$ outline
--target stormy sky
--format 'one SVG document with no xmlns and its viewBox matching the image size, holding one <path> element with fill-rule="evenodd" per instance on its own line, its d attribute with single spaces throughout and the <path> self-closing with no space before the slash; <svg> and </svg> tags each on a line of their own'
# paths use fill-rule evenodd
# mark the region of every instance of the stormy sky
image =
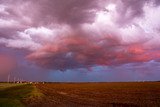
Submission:
<svg viewBox="0 0 160 107">
<path fill-rule="evenodd" d="M 160 74 L 160 0 L 0 0 L 0 81 L 6 81 L 9 74 L 12 81 L 13 78 L 34 81 L 46 81 L 69 82 L 97 81 L 95 82 L 106 81 L 155 81 L 159 80 Z"/>
</svg>

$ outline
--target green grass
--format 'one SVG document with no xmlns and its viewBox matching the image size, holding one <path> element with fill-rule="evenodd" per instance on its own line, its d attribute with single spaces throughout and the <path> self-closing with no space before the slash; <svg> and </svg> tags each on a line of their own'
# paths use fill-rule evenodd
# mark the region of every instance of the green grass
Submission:
<svg viewBox="0 0 160 107">
<path fill-rule="evenodd" d="M 15 99 L 4 98 L 0 98 L 0 107 L 24 107 L 24 106 L 19 100 Z"/>
<path fill-rule="evenodd" d="M 7 83 L 0 83 L 0 90 L 2 90 L 10 87 L 22 85 L 23 84 L 19 84 Z"/>
<path fill-rule="evenodd" d="M 41 97 L 42 94 L 38 92 L 38 91 L 35 87 L 34 85 L 30 84 L 7 84 L 7 82 L 5 87 L 5 83 L 2 84 L 4 85 L 0 84 L 0 86 L 3 86 L 0 89 L 0 107 L 24 107 L 24 103 L 21 102 L 25 99 L 29 99 L 33 97 Z"/>
</svg>

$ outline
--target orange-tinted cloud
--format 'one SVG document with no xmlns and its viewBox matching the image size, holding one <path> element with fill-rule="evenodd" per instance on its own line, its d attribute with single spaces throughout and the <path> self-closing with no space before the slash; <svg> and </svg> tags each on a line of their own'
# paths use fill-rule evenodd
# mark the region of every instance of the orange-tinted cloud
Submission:
<svg viewBox="0 0 160 107">
<path fill-rule="evenodd" d="M 129 63 L 140 62 L 144 62 L 157 59 L 158 58 L 160 58 L 160 53 L 159 55 L 158 50 L 156 51 L 148 50 L 144 48 L 143 44 L 131 44 L 127 45 L 121 44 L 121 40 L 112 35 L 112 37 L 107 35 L 106 36 L 105 38 L 98 37 L 93 38 L 89 36 L 85 36 L 74 35 L 70 36 L 66 36 L 55 41 L 51 44 L 45 45 L 44 47 L 37 51 L 27 56 L 28 59 L 34 61 L 39 65 L 45 68 L 47 68 L 55 70 L 62 70 L 78 68 L 89 68 L 98 65 L 102 66 L 106 66 Z"/>
</svg>

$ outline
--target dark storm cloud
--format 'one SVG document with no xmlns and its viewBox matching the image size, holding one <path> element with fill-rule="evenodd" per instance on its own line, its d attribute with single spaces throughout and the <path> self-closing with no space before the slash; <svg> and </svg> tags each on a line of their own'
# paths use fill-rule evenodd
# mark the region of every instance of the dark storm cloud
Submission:
<svg viewBox="0 0 160 107">
<path fill-rule="evenodd" d="M 92 34 L 98 32 L 94 31 L 91 34 L 88 30 L 88 35 L 84 34 L 85 31 L 75 32 L 83 26 L 77 27 L 78 26 L 86 23 L 89 24 L 95 22 L 95 17 L 97 12 L 104 10 L 106 4 L 103 4 L 104 0 L 67 0 L 69 1 L 63 0 L 55 0 L 49 1 L 51 0 L 42 1 L 44 0 L 39 0 L 38 2 L 32 1 L 34 6 L 37 11 L 35 16 L 30 16 L 29 12 L 27 15 L 29 15 L 34 24 L 32 25 L 35 26 L 59 25 L 63 26 L 67 24 L 72 30 L 69 31 L 73 33 L 73 35 L 64 34 L 63 33 L 64 37 L 57 37 L 58 39 L 52 41 L 52 43 L 45 45 L 40 49 L 36 50 L 32 53 L 27 56 L 27 58 L 35 62 L 42 67 L 51 69 L 56 70 L 61 70 L 81 68 L 88 68 L 99 65 L 104 65 L 104 66 L 121 64 L 133 62 L 143 62 L 151 60 L 159 57 L 159 54 L 156 53 L 157 51 L 146 54 L 147 52 L 143 46 L 143 40 L 140 39 L 139 41 L 142 42 L 139 46 L 132 43 L 128 43 L 127 45 L 122 44 L 122 40 L 116 37 L 121 36 L 120 34 L 114 35 L 109 36 L 110 33 L 106 31 L 108 33 L 101 33 L 106 36 L 102 38 L 98 34 L 96 38 L 92 38 Z M 147 0 L 132 0 L 124 1 L 126 0 L 112 2 L 117 4 L 116 10 L 118 14 L 118 18 L 117 20 L 122 26 L 131 22 L 135 18 L 143 16 L 144 12 L 143 8 L 145 4 L 150 2 Z M 149 1 L 154 3 L 156 1 Z M 29 5 L 32 6 L 32 4 Z M 118 31 L 113 31 L 116 32 Z"/>
<path fill-rule="evenodd" d="M 125 23 L 127 23 L 136 17 L 138 17 L 142 15 L 143 15 L 143 7 L 146 1 L 147 0 L 126 0 L 128 1 L 124 0 L 121 0 L 121 2 L 122 4 L 117 7 L 117 11 L 118 11 L 120 15 L 119 18 L 119 22 L 123 24 L 122 25 Z"/>
<path fill-rule="evenodd" d="M 127 63 L 142 62 L 150 61 L 150 60 L 159 58 L 160 56 L 160 55 L 158 50 L 150 52 L 144 48 L 142 44 L 133 44 L 127 45 L 120 43 L 121 39 L 117 38 L 114 37 L 116 36 L 110 35 L 105 35 L 107 36 L 101 38 L 99 37 L 91 37 L 87 35 L 80 35 L 76 34 L 78 35 L 72 35 L 58 39 L 51 44 L 44 46 L 42 49 L 38 50 L 27 56 L 28 59 L 33 61 L 35 62 L 42 67 L 55 70 L 60 70 L 64 71 L 68 69 L 85 68 L 90 69 L 90 68 L 98 65 L 101 66 L 114 66 L 123 64 Z"/>
<path fill-rule="evenodd" d="M 155 5 L 160 5 L 160 0 L 155 0 Z"/>
<path fill-rule="evenodd" d="M 112 60 L 118 52 L 112 53 L 114 51 L 118 51 L 120 48 L 118 45 L 120 45 L 118 38 L 115 38 L 107 36 L 104 38 L 95 38 L 84 34 L 80 35 L 80 33 L 72 35 L 71 35 L 64 37 L 58 38 L 58 42 L 57 40 L 53 42 L 53 43 L 43 47 L 43 48 L 29 55 L 27 58 L 31 60 L 36 62 L 39 65 L 45 68 L 47 68 L 57 70 L 75 69 L 78 68 L 89 68 L 98 65 L 105 65 L 110 64 Z M 117 50 L 116 49 L 114 48 L 117 48 Z"/>
<path fill-rule="evenodd" d="M 118 1 L 116 2 L 120 5 L 117 6 L 117 11 L 119 12 L 119 16 L 117 17 L 119 17 L 117 21 L 119 22 L 121 26 L 122 26 L 129 23 L 134 19 L 140 17 L 142 17 L 144 14 L 144 9 L 143 11 L 144 5 L 151 3 L 155 4 L 157 7 L 160 3 L 159 0 L 120 0 L 122 1 Z"/>
<path fill-rule="evenodd" d="M 155 8 L 159 6 L 159 0 L 90 0 L 0 0 L 0 42 L 2 47 L 9 48 L 7 47 L 20 49 L 16 54 L 19 61 L 19 71 L 24 71 L 22 75 L 29 74 L 23 77 L 29 78 L 32 74 L 31 72 L 38 74 L 39 68 L 33 66 L 34 64 L 30 62 L 30 64 L 26 63 L 28 61 L 32 61 L 47 71 L 49 71 L 45 69 L 50 69 L 54 71 L 60 70 L 64 71 L 82 68 L 82 69 L 87 68 L 89 71 L 92 67 L 99 66 L 114 66 L 126 64 L 131 63 L 141 63 L 146 62 L 160 58 L 159 49 L 153 49 L 155 43 L 157 47 L 160 46 L 157 42 L 153 41 L 153 39 L 158 41 L 160 38 L 158 37 L 159 33 L 156 31 L 159 21 L 157 20 L 159 8 Z M 157 9 L 156 14 L 152 14 L 152 9 L 155 10 Z M 24 50 L 28 52 L 27 54 L 23 54 Z M 147 3 L 147 10 L 144 9 Z M 154 42 L 149 44 L 148 41 Z M 40 78 L 42 78 L 41 74 L 44 74 L 40 73 Z M 148 35 L 150 36 L 149 41 L 148 39 Z M 116 69 L 115 70 L 120 72 L 120 70 Z M 137 21 L 133 20 L 137 18 Z M 143 42 L 145 41 L 147 37 L 147 41 Z M 124 77 L 126 76 L 124 73 Z M 152 29 L 154 32 L 153 34 Z"/>
<path fill-rule="evenodd" d="M 13 38 L 13 36 L 17 35 L 17 31 L 22 31 L 27 28 L 33 25 L 33 21 L 32 23 L 33 18 L 33 14 L 35 14 L 34 11 L 33 6 L 31 1 L 17 0 L 1 0 L 0 3 L 0 17 L 1 15 L 0 20 L 0 37 L 9 38 Z M 32 13 L 30 12 L 32 9 Z"/>
<path fill-rule="evenodd" d="M 34 26 L 54 24 L 67 24 L 71 26 L 77 25 L 85 23 L 90 23 L 94 22 L 94 19 L 97 11 L 100 10 L 104 9 L 103 4 L 106 0 L 62 0 L 36 0 L 38 1 L 30 0 L 26 0 L 28 1 L 22 0 L 11 0 L 7 1 L 4 0 L 0 1 L 5 7 L 5 11 L 7 14 L 2 13 L 3 18 L 8 19 L 18 19 L 21 23 L 25 25 Z M 25 20 L 26 17 L 27 19 L 31 21 L 30 23 Z"/>
<path fill-rule="evenodd" d="M 31 27 L 35 27 L 53 25 L 53 26 L 58 25 L 62 25 L 66 24 L 70 26 L 77 26 L 86 23 L 93 23 L 95 18 L 96 13 L 98 10 L 102 10 L 104 8 L 102 5 L 105 0 L 79 0 L 81 1 L 73 0 L 36 0 L 38 1 L 30 0 L 26 0 L 28 1 L 22 0 L 11 0 L 5 1 L 7 0 L 1 0 L 1 8 L 2 12 L 0 11 L 1 16 L 0 21 L 1 21 L 0 26 L 1 30 L 0 31 L 0 36 L 8 38 L 8 35 L 11 39 L 15 34 L 16 36 L 17 31 L 22 31 L 26 29 Z"/>
<path fill-rule="evenodd" d="M 105 0 L 44 0 L 39 0 L 39 2 L 38 4 L 40 8 L 40 16 L 42 16 L 38 18 L 40 22 L 41 21 L 46 21 L 44 22 L 48 24 L 53 23 L 64 24 L 68 24 L 72 26 L 81 24 L 86 23 L 90 23 L 94 22 L 95 15 L 97 11 L 103 8 L 102 5 Z"/>
<path fill-rule="evenodd" d="M 19 19 L 18 20 L 23 27 L 25 26 L 23 25 L 30 26 L 36 26 L 34 27 L 53 24 L 59 24 L 64 25 L 62 24 L 67 24 L 70 26 L 80 25 L 86 23 L 93 23 L 95 20 L 96 13 L 105 9 L 105 5 L 108 3 L 112 2 L 117 4 L 117 12 L 119 13 L 118 20 L 122 25 L 129 22 L 133 19 L 137 17 L 143 16 L 143 8 L 145 4 L 150 3 L 156 4 L 158 7 L 159 3 L 159 0 L 122 0 L 118 1 L 112 0 L 109 1 L 105 0 L 58 0 L 36 0 L 38 1 L 30 0 L 26 0 L 28 1 L 22 0 L 13 0 L 5 1 L 7 0 L 2 0 L 0 1 L 2 5 L 6 6 L 5 11 L 8 14 L 0 13 L 2 17 L 2 18 L 15 20 Z"/>
</svg>

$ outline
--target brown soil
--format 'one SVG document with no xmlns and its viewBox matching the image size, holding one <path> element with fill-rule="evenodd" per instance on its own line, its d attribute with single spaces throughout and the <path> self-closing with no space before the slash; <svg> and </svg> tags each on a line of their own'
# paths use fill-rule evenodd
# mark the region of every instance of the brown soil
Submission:
<svg viewBox="0 0 160 107">
<path fill-rule="evenodd" d="M 34 98 L 27 101 L 27 105 L 30 107 L 140 107 L 160 107 L 160 82 L 141 82 L 133 83 L 129 82 L 131 83 L 56 83 L 36 84 L 36 87 L 44 94 L 43 98 L 39 99 Z"/>
</svg>

